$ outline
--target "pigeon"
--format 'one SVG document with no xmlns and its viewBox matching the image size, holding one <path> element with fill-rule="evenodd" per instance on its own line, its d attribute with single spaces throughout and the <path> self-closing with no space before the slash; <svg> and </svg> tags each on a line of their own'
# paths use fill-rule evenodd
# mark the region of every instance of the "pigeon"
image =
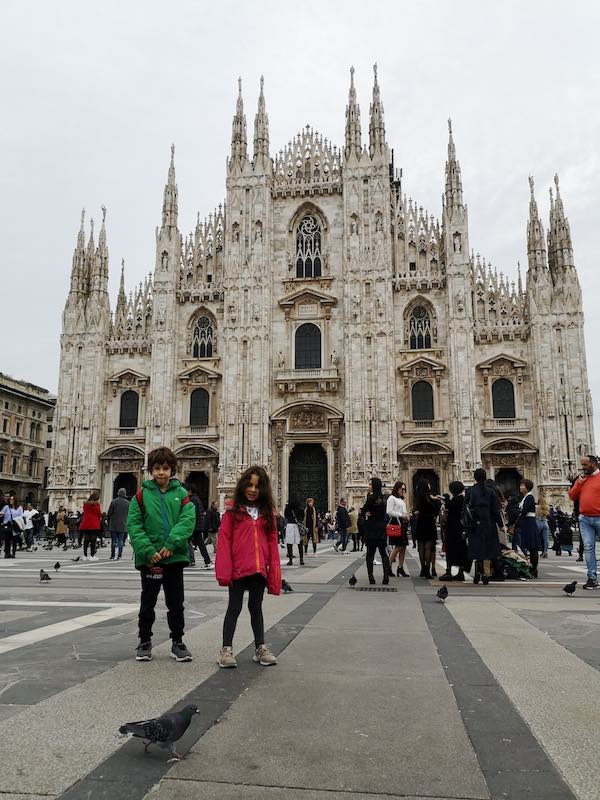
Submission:
<svg viewBox="0 0 600 800">
<path fill-rule="evenodd" d="M 61 566 L 60 562 L 57 561 L 54 566 L 55 571 L 57 571 L 59 570 Z"/>
<path fill-rule="evenodd" d="M 290 584 L 284 579 L 282 577 L 282 589 L 284 593 L 292 592 L 294 591 Z"/>
<path fill-rule="evenodd" d="M 350 578 L 348 582 L 351 587 L 354 587 L 357 583 L 357 579 L 355 576 L 355 574 L 353 574 Z"/>
<path fill-rule="evenodd" d="M 49 574 L 42 569 L 40 569 L 40 582 L 46 582 L 51 581 L 51 578 Z"/>
<path fill-rule="evenodd" d="M 81 557 L 79 556 L 75 557 L 77 558 L 71 559 L 71 561 L 77 563 L 75 562 L 79 562 Z"/>
<path fill-rule="evenodd" d="M 149 740 L 145 743 L 145 753 L 151 744 L 157 744 L 171 753 L 174 760 L 180 760 L 184 757 L 175 751 L 175 743 L 183 736 L 190 724 L 193 715 L 200 712 L 196 705 L 189 705 L 179 711 L 165 714 L 158 718 L 126 723 L 118 729 L 121 734 L 131 734 L 135 737 Z"/>
<path fill-rule="evenodd" d="M 446 585 L 444 585 L 438 589 L 436 594 L 439 599 L 443 604 L 447 598 L 449 594 L 448 589 Z"/>
<path fill-rule="evenodd" d="M 576 590 L 577 582 L 578 581 L 574 581 L 564 586 L 563 591 L 564 592 L 569 596 L 574 594 Z"/>
</svg>

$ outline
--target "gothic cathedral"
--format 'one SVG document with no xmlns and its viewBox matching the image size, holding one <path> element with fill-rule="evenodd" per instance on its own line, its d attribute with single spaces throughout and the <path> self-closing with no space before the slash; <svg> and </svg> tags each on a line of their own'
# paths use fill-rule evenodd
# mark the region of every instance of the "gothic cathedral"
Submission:
<svg viewBox="0 0 600 800">
<path fill-rule="evenodd" d="M 157 229 L 155 273 L 128 295 L 123 272 L 115 309 L 109 303 L 105 208 L 96 245 L 93 226 L 86 244 L 82 216 L 63 319 L 59 386 L 52 461 L 49 477 L 50 506 L 79 507 L 92 490 L 99 491 L 104 508 L 122 485 L 131 495 L 144 477 L 147 452 L 165 444 L 177 453 L 180 479 L 191 477 L 205 503 L 229 495 L 242 468 L 263 463 L 272 476 L 277 504 L 314 497 L 319 510 L 331 509 L 343 495 L 355 506 L 364 498 L 369 477 L 378 474 L 387 486 L 402 478 L 410 488 L 424 474 L 438 491 L 456 477 L 470 484 L 474 467 L 482 465 L 507 493 L 515 493 L 521 476 L 530 477 L 551 501 L 563 498 L 569 476 L 577 470 L 578 455 L 594 449 L 591 396 L 588 387 L 580 288 L 557 176 L 546 241 L 530 177 L 526 288 L 511 283 L 471 250 L 460 168 L 450 125 L 442 210 L 439 222 L 405 194 L 387 142 L 380 90 L 375 67 L 367 147 L 363 142 L 352 68 L 343 148 L 339 149 L 307 125 L 272 158 L 262 78 L 254 127 L 253 154 L 249 157 L 240 81 L 226 179 L 226 202 L 184 238 L 180 232 L 173 148 L 164 194 L 161 226 Z"/>
</svg>

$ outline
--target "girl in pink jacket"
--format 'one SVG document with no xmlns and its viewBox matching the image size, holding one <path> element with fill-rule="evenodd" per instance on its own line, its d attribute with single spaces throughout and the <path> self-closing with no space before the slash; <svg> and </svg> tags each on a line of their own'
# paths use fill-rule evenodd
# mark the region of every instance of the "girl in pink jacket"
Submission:
<svg viewBox="0 0 600 800">
<path fill-rule="evenodd" d="M 269 594 L 279 595 L 281 590 L 281 573 L 275 513 L 269 476 L 263 467 L 251 466 L 241 476 L 236 487 L 232 509 L 225 512 L 222 517 L 217 539 L 215 572 L 218 583 L 229 588 L 229 602 L 223 625 L 223 644 L 217 663 L 224 668 L 237 666 L 232 647 L 237 620 L 242 608 L 244 593 L 248 589 L 249 597 L 248 604 L 255 641 L 254 661 L 264 666 L 275 665 L 277 660 L 264 641 L 264 623 L 262 611 L 262 604 L 265 587 Z"/>
</svg>

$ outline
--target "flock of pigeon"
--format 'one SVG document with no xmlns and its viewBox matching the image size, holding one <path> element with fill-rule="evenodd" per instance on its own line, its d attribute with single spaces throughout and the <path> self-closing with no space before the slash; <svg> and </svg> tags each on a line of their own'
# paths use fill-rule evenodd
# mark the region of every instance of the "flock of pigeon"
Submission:
<svg viewBox="0 0 600 800">
<path fill-rule="evenodd" d="M 449 596 L 448 586 L 444 585 L 437 589 L 436 596 L 443 604 Z M 576 592 L 577 581 L 574 581 L 564 586 L 562 591 L 568 596 L 572 596 Z M 348 581 L 349 587 L 354 588 L 358 582 L 355 574 L 352 574 Z"/>
</svg>

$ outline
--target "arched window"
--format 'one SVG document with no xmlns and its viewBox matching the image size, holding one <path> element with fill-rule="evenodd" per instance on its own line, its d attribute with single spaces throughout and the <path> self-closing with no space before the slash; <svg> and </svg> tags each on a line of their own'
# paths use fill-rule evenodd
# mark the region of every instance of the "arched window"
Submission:
<svg viewBox="0 0 600 800">
<path fill-rule="evenodd" d="M 409 321 L 409 345 L 410 349 L 427 349 L 431 348 L 431 318 L 425 307 L 421 305 L 417 305 L 412 310 Z"/>
<path fill-rule="evenodd" d="M 321 368 L 321 332 L 319 327 L 311 323 L 307 323 L 302 325 L 297 329 L 295 337 L 295 369 L 317 369 Z"/>
<path fill-rule="evenodd" d="M 197 320 L 194 325 L 192 337 L 192 356 L 195 358 L 210 358 L 213 354 L 213 328 L 209 319 L 207 316 L 200 316 Z"/>
<path fill-rule="evenodd" d="M 303 217 L 298 226 L 296 236 L 296 276 L 299 278 L 309 278 L 321 276 L 322 257 L 321 254 L 321 228 L 315 216 L 311 215 L 307 215 Z"/>
<path fill-rule="evenodd" d="M 199 388 L 191 392 L 190 401 L 190 426 L 207 426 L 209 417 L 209 394 L 205 389 Z"/>
<path fill-rule="evenodd" d="M 515 410 L 514 386 L 511 380 L 504 378 L 498 378 L 492 385 L 492 395 L 493 417 L 497 419 L 514 419 L 516 415 Z"/>
<path fill-rule="evenodd" d="M 139 396 L 134 390 L 127 390 L 121 395 L 120 410 L 120 417 L 119 428 L 136 428 L 138 423 Z"/>
<path fill-rule="evenodd" d="M 428 420 L 430 421 L 434 419 L 433 387 L 428 381 L 418 381 L 412 385 L 412 419 L 418 421 Z"/>
</svg>

